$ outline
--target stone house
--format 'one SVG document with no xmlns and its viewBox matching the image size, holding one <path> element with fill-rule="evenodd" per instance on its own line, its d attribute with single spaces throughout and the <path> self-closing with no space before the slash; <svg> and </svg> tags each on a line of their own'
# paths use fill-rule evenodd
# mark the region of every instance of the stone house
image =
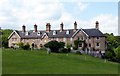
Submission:
<svg viewBox="0 0 120 76">
<path fill-rule="evenodd" d="M 93 50 L 104 51 L 105 49 L 105 37 L 101 31 L 99 29 L 99 23 L 100 22 L 96 21 L 95 26 L 95 28 L 91 29 L 81 29 L 83 28 L 77 29 L 77 23 L 75 20 L 74 27 L 73 29 L 65 29 L 63 28 L 64 24 L 62 22 L 60 25 L 60 29 L 56 30 L 51 30 L 51 26 L 50 23 L 47 23 L 46 26 L 46 30 L 38 30 L 37 27 L 36 23 L 34 26 L 34 30 L 26 31 L 26 26 L 24 25 L 23 24 L 22 29 L 21 31 L 15 30 L 12 32 L 8 38 L 9 40 L 9 47 L 13 46 L 20 42 L 23 42 L 24 44 L 29 43 L 30 45 L 31 48 L 33 46 L 31 45 L 36 45 L 37 48 L 41 48 L 45 44 L 50 41 L 52 40 L 56 40 L 60 42 L 61 40 L 61 42 L 65 42 L 66 44 L 70 44 L 72 49 L 73 45 L 74 47 L 74 42 L 75 40 L 79 40 L 83 41 L 88 45 L 86 45 L 88 50 Z M 84 45 L 84 43 L 80 43 L 79 45 L 79 49 L 81 49 Z"/>
</svg>

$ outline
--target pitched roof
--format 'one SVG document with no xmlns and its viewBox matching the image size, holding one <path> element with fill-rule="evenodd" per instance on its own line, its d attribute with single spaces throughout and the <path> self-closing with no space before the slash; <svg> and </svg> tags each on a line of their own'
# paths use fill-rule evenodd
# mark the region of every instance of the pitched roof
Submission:
<svg viewBox="0 0 120 76">
<path fill-rule="evenodd" d="M 72 36 L 74 33 L 75 32 L 71 29 L 67 30 L 63 30 L 61 33 L 60 30 L 56 30 L 52 30 L 49 32 L 44 31 L 46 30 L 38 31 L 36 34 L 36 32 L 32 32 L 34 31 L 32 30 L 25 33 L 28 33 L 28 35 L 23 35 L 25 34 L 21 31 L 17 31 L 16 29 L 16 31 L 20 36 L 22 38 L 42 38 L 43 34 L 46 33 L 47 33 L 48 37 L 51 38 L 61 38 L 68 37 L 72 37 Z M 54 36 L 53 33 L 55 31 L 56 33 Z M 67 31 L 69 31 L 69 34 L 66 34 Z M 40 33 L 40 35 L 37 34 L 39 31 Z"/>
<path fill-rule="evenodd" d="M 100 36 L 101 36 L 101 37 L 105 35 L 99 30 L 97 29 L 81 29 L 89 36 L 93 37 L 97 36 L 95 37 Z"/>
<path fill-rule="evenodd" d="M 47 34 L 49 38 L 68 38 L 72 37 L 74 33 L 77 33 L 73 30 L 75 29 L 66 29 L 68 30 L 63 30 L 61 33 L 60 30 L 52 30 L 49 32 L 44 31 L 46 30 L 41 30 L 41 31 L 35 32 L 32 30 L 26 32 L 26 35 L 21 31 L 16 30 L 16 31 L 21 38 L 41 38 L 42 40 L 42 36 L 43 36 L 45 32 Z M 96 29 L 81 29 L 89 36 L 93 36 L 91 37 L 100 36 L 105 36 L 103 34 L 100 30 Z M 39 32 L 40 34 L 41 35 L 36 34 Z M 68 31 L 69 34 L 65 33 Z M 55 32 L 55 35 L 52 33 Z M 79 28 L 78 30 L 80 30 Z"/>
</svg>

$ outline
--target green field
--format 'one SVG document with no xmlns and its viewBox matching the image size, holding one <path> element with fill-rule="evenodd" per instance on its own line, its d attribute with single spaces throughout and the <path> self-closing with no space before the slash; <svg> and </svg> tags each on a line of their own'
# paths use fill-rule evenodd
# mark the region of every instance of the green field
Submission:
<svg viewBox="0 0 120 76">
<path fill-rule="evenodd" d="M 118 72 L 118 64 L 116 63 L 111 62 L 107 61 L 105 62 L 104 60 L 97 58 L 92 57 L 87 55 L 68 54 L 61 54 L 55 53 L 47 54 L 46 51 L 41 50 L 37 51 L 31 51 L 15 50 L 5 49 L 3 50 L 2 51 L 3 60 L 2 62 L 3 68 L 2 66 L 3 71 L 2 69 L 3 74 L 117 74 Z"/>
</svg>

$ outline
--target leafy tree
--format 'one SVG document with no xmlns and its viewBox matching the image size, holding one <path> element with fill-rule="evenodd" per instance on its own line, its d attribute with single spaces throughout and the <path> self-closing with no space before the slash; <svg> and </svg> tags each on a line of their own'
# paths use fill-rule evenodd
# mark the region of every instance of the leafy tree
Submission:
<svg viewBox="0 0 120 76">
<path fill-rule="evenodd" d="M 117 48 L 119 43 L 117 41 L 114 35 L 112 34 L 114 33 L 109 34 L 107 33 L 105 34 L 107 43 L 107 49 L 110 50 L 114 50 L 112 49 Z"/>
<path fill-rule="evenodd" d="M 51 41 L 49 42 L 44 45 L 46 48 L 50 48 L 51 52 L 59 52 L 59 48 L 62 46 L 60 46 L 58 41 Z"/>
<path fill-rule="evenodd" d="M 2 44 L 2 48 L 3 47 L 7 48 L 8 46 L 8 38 L 10 34 L 11 34 L 13 30 L 7 29 L 3 30 L 2 30 L 1 34 L 2 32 L 2 42 L 1 40 Z"/>
<path fill-rule="evenodd" d="M 120 63 L 120 46 L 119 46 L 115 49 L 114 50 L 116 60 Z"/>
<path fill-rule="evenodd" d="M 108 60 L 120 62 L 120 55 L 119 57 L 120 53 L 120 45 L 119 47 L 120 43 L 120 36 L 114 36 L 112 32 L 111 34 L 106 33 L 105 36 L 106 36 L 107 46 L 107 50 L 109 51 L 106 51 L 105 56 L 105 58 L 109 59 Z"/>
</svg>

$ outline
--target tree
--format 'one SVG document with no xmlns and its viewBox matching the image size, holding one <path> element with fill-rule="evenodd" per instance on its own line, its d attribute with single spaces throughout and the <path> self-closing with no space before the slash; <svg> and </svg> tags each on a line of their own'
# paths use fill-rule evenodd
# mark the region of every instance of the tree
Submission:
<svg viewBox="0 0 120 76">
<path fill-rule="evenodd" d="M 1 35 L 2 33 L 2 38 L 1 43 L 2 41 L 2 47 L 8 48 L 8 38 L 10 34 L 11 34 L 13 30 L 7 29 L 3 30 L 2 29 Z"/>
<path fill-rule="evenodd" d="M 113 34 L 113 33 L 110 34 L 106 33 L 105 36 L 106 36 L 107 46 L 107 50 L 113 50 L 118 47 L 119 44 L 116 39 L 114 35 Z"/>
<path fill-rule="evenodd" d="M 111 34 L 106 33 L 105 36 L 106 36 L 107 46 L 107 51 L 105 53 L 105 58 L 109 60 L 114 61 L 120 62 L 120 46 L 119 48 L 120 42 L 120 36 L 114 36 L 112 32 Z"/>
<path fill-rule="evenodd" d="M 50 48 L 51 52 L 59 52 L 59 48 L 61 47 L 59 44 L 59 42 L 54 40 L 55 41 L 51 41 L 47 43 L 44 45 L 46 48 Z"/>
<path fill-rule="evenodd" d="M 120 46 L 119 46 L 115 49 L 114 50 L 116 61 L 120 63 Z"/>
<path fill-rule="evenodd" d="M 65 44 L 64 42 L 59 42 L 59 46 L 60 48 L 64 48 Z"/>
</svg>

